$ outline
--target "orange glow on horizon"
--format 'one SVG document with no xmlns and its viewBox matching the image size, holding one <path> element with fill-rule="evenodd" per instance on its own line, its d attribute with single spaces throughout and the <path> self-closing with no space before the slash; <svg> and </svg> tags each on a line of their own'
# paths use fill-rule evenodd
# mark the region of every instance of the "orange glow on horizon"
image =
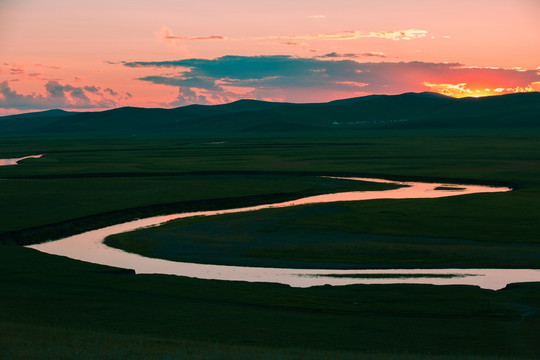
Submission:
<svg viewBox="0 0 540 360">
<path fill-rule="evenodd" d="M 533 92 L 540 90 L 540 83 L 538 82 L 533 83 L 528 86 L 524 87 L 517 86 L 513 88 L 501 88 L 503 87 L 496 88 L 472 89 L 467 87 L 467 83 L 453 84 L 435 84 L 427 82 L 423 82 L 425 86 L 429 87 L 429 91 L 435 92 L 440 94 L 457 98 L 470 97 L 482 97 L 516 93 Z"/>
</svg>

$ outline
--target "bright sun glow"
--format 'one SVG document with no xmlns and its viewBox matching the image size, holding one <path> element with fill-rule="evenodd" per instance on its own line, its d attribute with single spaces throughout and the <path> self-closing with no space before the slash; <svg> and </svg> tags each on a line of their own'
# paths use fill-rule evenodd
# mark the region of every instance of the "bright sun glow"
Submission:
<svg viewBox="0 0 540 360">
<path fill-rule="evenodd" d="M 443 95 L 459 98 L 466 97 L 481 97 L 498 95 L 516 93 L 531 92 L 538 91 L 531 85 L 525 87 L 503 88 L 496 88 L 472 89 L 467 87 L 467 83 L 453 84 L 437 84 L 426 82 L 423 84 L 428 87 L 430 91 L 439 93 Z"/>
</svg>

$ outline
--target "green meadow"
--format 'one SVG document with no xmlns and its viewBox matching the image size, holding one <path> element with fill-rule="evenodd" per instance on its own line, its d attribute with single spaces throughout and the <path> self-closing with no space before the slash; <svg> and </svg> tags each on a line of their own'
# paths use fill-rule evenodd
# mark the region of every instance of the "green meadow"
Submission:
<svg viewBox="0 0 540 360">
<path fill-rule="evenodd" d="M 210 263 L 270 266 L 355 268 L 476 267 L 539 268 L 540 261 L 540 157 L 538 128 L 479 129 L 378 129 L 362 132 L 317 132 L 303 135 L 231 133 L 209 138 L 200 134 L 120 139 L 3 137 L 0 143 L 2 159 L 44 153 L 42 159 L 29 159 L 16 166 L 0 167 L 0 284 L 0 350 L 5 359 L 117 358 L 144 359 L 521 359 L 536 358 L 540 352 L 540 284 L 515 284 L 497 292 L 466 286 L 386 285 L 298 288 L 269 284 L 210 281 L 160 275 L 142 275 L 41 253 L 20 246 L 139 217 L 184 211 L 227 208 L 288 200 L 311 195 L 350 190 L 385 190 L 393 185 L 329 179 L 320 175 L 384 177 L 399 180 L 439 181 L 450 184 L 473 183 L 512 186 L 511 192 L 415 200 L 380 200 L 299 207 L 178 221 L 159 227 L 109 238 L 109 244 L 151 256 Z"/>
</svg>

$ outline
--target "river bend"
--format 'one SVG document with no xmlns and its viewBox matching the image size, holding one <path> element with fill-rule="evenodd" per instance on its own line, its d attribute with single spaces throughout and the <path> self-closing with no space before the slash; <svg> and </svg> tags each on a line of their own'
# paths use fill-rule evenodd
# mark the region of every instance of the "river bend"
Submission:
<svg viewBox="0 0 540 360">
<path fill-rule="evenodd" d="M 540 281 L 540 270 L 528 269 L 419 269 L 361 270 L 295 269 L 231 266 L 188 263 L 146 257 L 106 246 L 103 242 L 107 236 L 153 226 L 158 226 L 168 221 L 196 216 L 207 216 L 254 211 L 271 208 L 282 208 L 310 204 L 381 199 L 408 199 L 435 198 L 483 193 L 509 192 L 511 188 L 474 185 L 463 185 L 436 183 L 410 182 L 398 182 L 381 179 L 361 178 L 340 178 L 338 179 L 391 183 L 402 185 L 400 188 L 383 191 L 357 191 L 318 195 L 285 202 L 222 210 L 191 212 L 152 217 L 131 221 L 28 247 L 47 253 L 58 255 L 93 263 L 134 270 L 139 274 L 166 274 L 206 279 L 234 281 L 265 282 L 286 284 L 295 287 L 305 287 L 326 285 L 377 284 L 412 283 L 419 284 L 454 285 L 473 285 L 495 290 L 503 288 L 510 283 Z"/>
</svg>

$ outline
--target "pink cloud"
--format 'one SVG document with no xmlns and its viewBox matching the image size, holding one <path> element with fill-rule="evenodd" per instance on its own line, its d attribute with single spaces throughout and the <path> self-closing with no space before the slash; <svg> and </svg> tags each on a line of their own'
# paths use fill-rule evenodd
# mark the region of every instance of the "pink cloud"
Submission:
<svg viewBox="0 0 540 360">
<path fill-rule="evenodd" d="M 412 29 L 405 30 L 372 32 L 363 32 L 355 30 L 351 30 L 331 33 L 325 33 L 302 35 L 294 35 L 274 36 L 268 37 L 271 39 L 293 39 L 316 40 L 352 40 L 362 38 L 380 38 L 392 40 L 409 40 L 422 38 L 427 36 L 428 32 L 426 30 Z"/>
<path fill-rule="evenodd" d="M 62 84 L 57 81 L 48 81 L 45 85 L 45 93 L 41 94 L 32 93 L 30 94 L 22 94 L 11 88 L 8 81 L 4 81 L 0 83 L 0 108 L 7 109 L 32 110 L 57 108 L 72 109 L 105 108 L 110 108 L 116 106 L 115 98 L 104 93 L 101 88 L 93 85 L 83 87 L 73 86 L 69 84 Z"/>
<path fill-rule="evenodd" d="M 183 36 L 177 36 L 173 35 L 171 30 L 166 27 L 163 27 L 161 33 L 162 38 L 166 40 L 171 40 L 190 41 L 211 40 L 222 40 L 226 38 L 224 37 L 219 35 L 203 36 L 189 37 Z"/>
</svg>

